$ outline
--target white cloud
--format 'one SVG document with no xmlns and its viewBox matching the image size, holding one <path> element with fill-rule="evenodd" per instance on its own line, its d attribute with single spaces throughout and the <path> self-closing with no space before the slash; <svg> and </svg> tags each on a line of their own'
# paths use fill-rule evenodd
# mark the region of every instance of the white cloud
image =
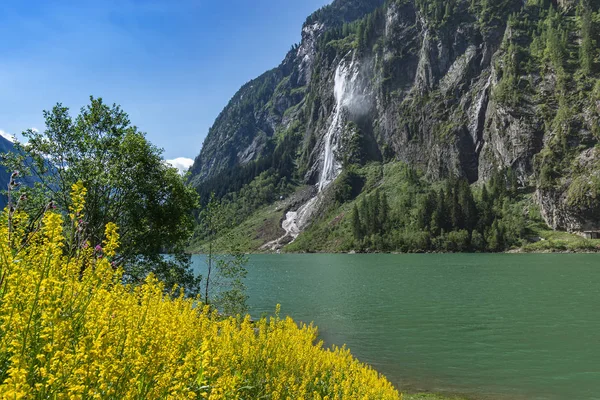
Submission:
<svg viewBox="0 0 600 400">
<path fill-rule="evenodd" d="M 177 168 L 182 175 L 187 172 L 188 169 L 193 165 L 194 161 L 194 160 L 187 158 L 181 157 L 170 160 L 166 160 L 166 164 L 167 163 L 173 167 Z"/>
<path fill-rule="evenodd" d="M 16 139 L 15 140 L 15 136 L 9 133 L 2 130 L 0 130 L 0 136 L 1 136 L 7 140 L 14 143 Z"/>
</svg>

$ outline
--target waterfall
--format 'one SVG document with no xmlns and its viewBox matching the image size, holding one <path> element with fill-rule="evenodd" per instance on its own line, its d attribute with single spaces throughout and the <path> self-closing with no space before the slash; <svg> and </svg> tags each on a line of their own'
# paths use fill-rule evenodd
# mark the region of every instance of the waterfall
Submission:
<svg viewBox="0 0 600 400">
<path fill-rule="evenodd" d="M 266 250 L 277 250 L 286 244 L 294 241 L 309 222 L 319 203 L 323 192 L 340 174 L 342 167 L 335 154 L 339 147 L 339 141 L 346 121 L 345 114 L 347 108 L 353 106 L 356 101 L 360 101 L 360 96 L 355 96 L 356 84 L 359 73 L 354 67 L 354 60 L 348 66 L 343 60 L 335 70 L 334 91 L 335 105 L 331 122 L 324 138 L 324 145 L 321 153 L 322 169 L 317 183 L 318 193 L 295 211 L 289 211 L 281 225 L 285 232 L 283 236 L 264 245 L 261 249 Z"/>
<path fill-rule="evenodd" d="M 332 120 L 325 137 L 325 144 L 322 155 L 323 165 L 318 185 L 319 192 L 322 192 L 329 184 L 335 180 L 341 171 L 341 165 L 335 157 L 335 152 L 338 150 L 340 134 L 344 127 L 344 109 L 352 103 L 355 83 L 358 76 L 358 70 L 349 76 L 352 72 L 354 65 L 354 61 L 347 67 L 343 61 L 337 67 L 335 76 L 334 95 L 336 103 Z"/>
</svg>

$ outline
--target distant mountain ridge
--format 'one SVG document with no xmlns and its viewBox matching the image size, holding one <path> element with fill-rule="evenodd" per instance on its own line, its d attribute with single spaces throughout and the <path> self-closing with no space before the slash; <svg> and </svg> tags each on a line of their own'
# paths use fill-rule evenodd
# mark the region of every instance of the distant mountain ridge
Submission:
<svg viewBox="0 0 600 400">
<path fill-rule="evenodd" d="M 0 167 L 0 191 L 6 191 L 13 171 L 8 171 L 5 167 Z M 0 154 L 8 153 L 14 151 L 14 147 L 13 143 L 4 137 L 0 136 Z M 7 197 L 4 193 L 0 193 L 0 208 L 3 209 L 7 204 Z"/>
</svg>

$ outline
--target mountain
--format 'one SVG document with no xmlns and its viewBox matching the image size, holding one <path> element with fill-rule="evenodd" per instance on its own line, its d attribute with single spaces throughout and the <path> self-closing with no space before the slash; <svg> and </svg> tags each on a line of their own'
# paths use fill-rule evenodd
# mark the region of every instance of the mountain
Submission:
<svg viewBox="0 0 600 400">
<path fill-rule="evenodd" d="M 5 168 L 0 166 L 0 210 L 5 208 L 8 202 L 7 195 L 1 192 L 6 191 L 12 175 L 13 171 L 10 171 Z M 1 136 L 0 137 L 0 155 L 7 153 L 11 153 L 16 151 L 14 144 L 9 140 Z M 20 184 L 28 186 L 32 186 L 39 180 L 35 177 L 29 176 L 25 176 L 24 177 L 22 173 L 16 181 Z"/>
<path fill-rule="evenodd" d="M 311 188 L 300 203 L 285 206 L 297 215 L 284 219 L 284 229 L 294 237 L 323 211 L 321 204 L 345 171 L 372 163 L 404 163 L 418 171 L 429 183 L 457 177 L 480 187 L 501 171 L 510 171 L 521 191 L 529 191 L 545 222 L 553 229 L 577 231 L 600 230 L 600 149 L 600 72 L 598 44 L 600 40 L 600 0 L 337 0 L 308 17 L 302 29 L 302 43 L 293 46 L 280 65 L 242 87 L 215 121 L 193 166 L 191 180 L 205 200 L 212 191 L 219 197 L 238 195 L 267 174 L 276 175 L 276 190 L 260 204 L 275 201 L 278 193 L 290 194 L 289 186 L 307 185 Z M 350 183 L 355 197 L 364 189 Z"/>
<path fill-rule="evenodd" d="M 13 171 L 7 171 L 4 167 L 0 167 L 0 191 L 6 191 L 10 181 L 11 175 Z M 8 153 L 14 151 L 14 147 L 12 142 L 1 136 L 0 137 L 0 154 Z M 7 196 L 4 194 L 0 194 L 0 208 L 3 209 L 7 204 Z"/>
</svg>

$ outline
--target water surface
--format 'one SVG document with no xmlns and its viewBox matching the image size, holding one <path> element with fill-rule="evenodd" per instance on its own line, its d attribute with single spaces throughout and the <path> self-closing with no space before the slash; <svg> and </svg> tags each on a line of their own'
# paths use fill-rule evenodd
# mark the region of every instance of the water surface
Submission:
<svg viewBox="0 0 600 400">
<path fill-rule="evenodd" d="M 401 389 L 463 393 L 484 399 L 600 399 L 600 255 L 455 255 L 255 255 L 250 258 L 247 283 L 251 313 L 254 317 L 273 312 L 276 304 L 281 304 L 282 313 L 304 322 L 315 321 L 326 344 L 347 345 L 356 357 L 373 366 Z M 199 271 L 203 270 L 201 257 L 197 255 L 195 262 Z"/>
</svg>

